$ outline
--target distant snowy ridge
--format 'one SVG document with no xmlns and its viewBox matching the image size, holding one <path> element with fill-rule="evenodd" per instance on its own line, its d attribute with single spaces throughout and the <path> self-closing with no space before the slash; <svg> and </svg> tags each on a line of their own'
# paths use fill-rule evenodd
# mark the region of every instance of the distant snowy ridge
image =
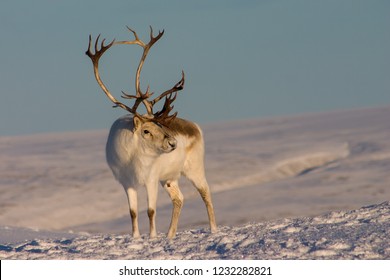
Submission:
<svg viewBox="0 0 390 280">
<path fill-rule="evenodd" d="M 258 185 L 292 177 L 307 173 L 318 168 L 323 167 L 349 156 L 350 152 L 348 143 L 343 143 L 345 144 L 329 148 L 328 148 L 323 151 L 308 153 L 281 160 L 277 162 L 270 167 L 261 172 L 250 175 L 244 177 L 240 177 L 235 180 L 231 180 L 222 184 L 217 184 L 213 187 L 214 193 L 220 191 L 224 191 L 238 188 L 253 184 L 258 184 Z"/>
<path fill-rule="evenodd" d="M 35 238 L 23 242 L 5 243 L 0 244 L 0 259 L 7 259 L 390 259 L 390 201 L 384 203 L 368 206 L 352 211 L 336 211 L 327 214 L 309 218 L 285 219 L 261 223 L 249 223 L 243 226 L 231 227 L 224 226 L 220 228 L 218 233 L 210 234 L 208 230 L 196 229 L 179 232 L 176 238 L 170 241 L 165 238 L 165 234 L 160 233 L 158 238 L 150 240 L 146 235 L 142 235 L 141 239 L 134 239 L 126 235 L 80 235 L 74 236 L 67 234 L 50 238 L 41 238 L 38 230 Z M 2 227 L 0 231 L 0 237 L 5 234 L 7 230 L 14 231 L 13 234 L 23 234 L 23 230 L 19 231 L 11 228 Z"/>
</svg>

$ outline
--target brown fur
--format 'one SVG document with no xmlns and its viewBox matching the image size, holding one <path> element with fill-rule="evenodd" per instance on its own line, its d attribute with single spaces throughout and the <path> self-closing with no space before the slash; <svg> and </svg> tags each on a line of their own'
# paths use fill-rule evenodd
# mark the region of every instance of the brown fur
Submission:
<svg viewBox="0 0 390 280">
<path fill-rule="evenodd" d="M 198 139 L 202 137 L 199 130 L 197 126 L 193 123 L 189 121 L 179 118 L 175 118 L 169 123 L 169 127 L 175 135 L 179 134 L 184 135 Z"/>
</svg>

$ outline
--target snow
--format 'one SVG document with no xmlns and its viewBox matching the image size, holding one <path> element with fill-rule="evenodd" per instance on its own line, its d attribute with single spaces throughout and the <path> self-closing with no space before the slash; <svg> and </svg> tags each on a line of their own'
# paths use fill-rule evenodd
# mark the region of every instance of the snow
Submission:
<svg viewBox="0 0 390 280">
<path fill-rule="evenodd" d="M 105 162 L 104 149 L 107 131 L 42 134 L 12 137 L 0 137 L 0 230 L 0 259 L 389 259 L 390 253 L 389 239 L 390 205 L 389 171 L 390 165 L 390 106 L 385 107 L 312 114 L 298 116 L 248 120 L 203 125 L 206 147 L 206 173 L 212 192 L 219 230 L 217 234 L 210 234 L 207 227 L 207 215 L 203 203 L 192 186 L 183 180 L 181 184 L 185 200 L 176 239 L 170 241 L 165 238 L 171 214 L 171 202 L 161 188 L 157 210 L 158 238 L 150 240 L 147 235 L 148 225 L 144 193 L 140 192 L 140 219 L 141 239 L 135 240 L 130 237 L 130 221 L 125 193 L 113 177 Z"/>
<path fill-rule="evenodd" d="M 351 211 L 339 211 L 310 218 L 284 219 L 261 223 L 249 223 L 244 225 L 231 227 L 225 226 L 221 227 L 217 233 L 211 235 L 206 229 L 197 229 L 181 231 L 173 240 L 167 240 L 162 232 L 156 239 L 151 239 L 145 234 L 139 239 L 133 239 L 128 235 L 110 234 L 80 235 L 71 237 L 43 238 L 41 234 L 37 234 L 37 239 L 0 246 L 0 257 L 10 259 L 163 259 L 195 260 L 200 259 L 347 259 L 390 259 L 390 202 L 365 207 Z M 4 233 L 14 229 L 2 229 Z"/>
</svg>

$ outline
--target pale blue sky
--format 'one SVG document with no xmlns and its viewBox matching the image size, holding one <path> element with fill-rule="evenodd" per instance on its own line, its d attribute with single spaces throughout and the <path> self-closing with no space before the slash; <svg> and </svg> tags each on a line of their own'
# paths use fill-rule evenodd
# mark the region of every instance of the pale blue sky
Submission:
<svg viewBox="0 0 390 280">
<path fill-rule="evenodd" d="M 90 60 L 85 54 L 89 34 L 100 34 L 108 39 L 124 40 L 131 38 L 125 27 L 127 25 L 135 29 L 143 39 L 147 40 L 149 24 L 156 30 L 165 29 L 165 35 L 152 49 L 145 65 L 141 82 L 144 89 L 149 83 L 152 91 L 160 92 L 170 87 L 179 80 L 182 68 L 186 74 L 186 86 L 177 99 L 175 108 L 181 117 L 204 123 L 219 121 L 272 116 L 390 104 L 390 1 L 329 0 L 325 1 L 297 0 L 178 1 L 137 1 L 23 0 L 1 0 L 0 7 L 1 50 L 0 55 L 0 135 L 6 135 L 108 128 L 115 119 L 126 112 L 121 109 L 113 109 L 95 81 Z M 116 46 L 101 61 L 102 75 L 112 92 L 119 98 L 121 89 L 133 93 L 135 71 L 141 50 L 138 46 Z"/>
</svg>

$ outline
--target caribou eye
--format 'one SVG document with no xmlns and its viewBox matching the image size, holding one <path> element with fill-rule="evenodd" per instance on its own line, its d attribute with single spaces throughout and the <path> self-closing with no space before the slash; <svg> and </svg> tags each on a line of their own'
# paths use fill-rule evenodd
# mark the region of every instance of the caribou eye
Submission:
<svg viewBox="0 0 390 280">
<path fill-rule="evenodd" d="M 144 134 L 148 134 L 151 133 L 147 130 L 144 130 L 143 132 Z"/>
</svg>

